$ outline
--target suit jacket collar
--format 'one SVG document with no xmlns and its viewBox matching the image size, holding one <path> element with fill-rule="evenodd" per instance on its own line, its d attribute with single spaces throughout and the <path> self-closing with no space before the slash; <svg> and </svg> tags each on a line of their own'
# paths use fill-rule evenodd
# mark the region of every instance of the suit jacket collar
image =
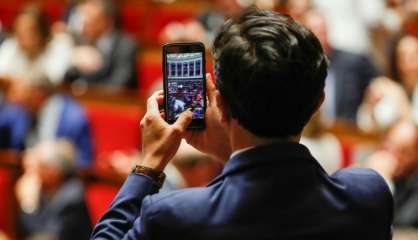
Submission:
<svg viewBox="0 0 418 240">
<path fill-rule="evenodd" d="M 257 146 L 235 155 L 226 163 L 221 174 L 209 183 L 209 186 L 221 180 L 227 176 L 255 168 L 255 167 L 263 165 L 296 165 L 298 162 L 304 164 L 314 164 L 318 167 L 321 168 L 318 162 L 313 157 L 308 149 L 304 145 L 293 142 L 277 142 L 269 144 Z"/>
</svg>

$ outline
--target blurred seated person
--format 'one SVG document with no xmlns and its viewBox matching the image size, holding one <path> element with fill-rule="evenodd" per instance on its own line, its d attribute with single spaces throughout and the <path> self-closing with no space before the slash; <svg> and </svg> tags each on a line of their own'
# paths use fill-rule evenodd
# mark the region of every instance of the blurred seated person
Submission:
<svg viewBox="0 0 418 240">
<path fill-rule="evenodd" d="M 411 105 L 413 119 L 418 123 L 418 56 L 418 38 L 411 35 L 404 35 L 396 42 L 394 50 L 394 54 L 392 55 L 391 64 L 392 78 L 402 86 L 406 93 L 408 98 Z"/>
<path fill-rule="evenodd" d="M 58 92 L 47 76 L 39 72 L 31 72 L 15 81 L 13 81 L 8 92 L 7 100 L 11 104 L 16 104 L 20 106 L 25 110 L 25 114 L 19 114 L 19 118 L 15 120 L 19 125 L 15 130 L 16 139 L 28 147 L 32 146 L 41 141 L 57 138 L 65 138 L 72 142 L 76 147 L 78 152 L 76 164 L 78 168 L 88 168 L 94 155 L 93 154 L 90 129 L 86 114 L 84 110 L 79 103 L 69 96 L 64 95 Z M 10 109 L 3 112 L 0 118 L 17 111 L 14 107 L 10 107 Z"/>
<path fill-rule="evenodd" d="M 418 81 L 418 39 L 411 35 L 403 35 L 396 41 L 391 58 L 391 65 L 392 79 L 381 77 L 373 81 L 368 88 L 365 98 L 359 110 L 357 118 L 358 125 L 362 130 L 370 132 L 376 132 L 384 130 L 397 121 L 401 120 L 412 119 L 418 124 L 418 89 L 417 85 Z"/>
<path fill-rule="evenodd" d="M 197 187 L 206 186 L 215 176 L 219 174 L 222 167 L 220 162 L 216 162 L 212 157 L 197 150 L 184 141 L 182 141 L 179 149 L 172 161 L 166 168 L 165 171 L 167 178 L 161 190 L 163 192 L 170 191 L 187 187 Z M 135 160 L 142 158 L 139 152 L 131 154 L 120 152 L 115 152 L 110 158 L 109 165 L 121 178 L 125 179 L 130 173 Z"/>
<path fill-rule="evenodd" d="M 82 183 L 75 174 L 75 148 L 66 140 L 59 139 L 57 140 L 40 142 L 32 148 L 28 149 L 24 156 L 23 162 L 24 168 L 24 174 L 21 176 L 16 185 L 16 195 L 21 211 L 19 215 L 19 232 L 24 239 L 57 239 L 61 240 L 70 239 L 88 239 L 92 228 L 88 211 L 86 205 L 84 188 Z"/>
<path fill-rule="evenodd" d="M 7 79 L 13 79 L 25 74 L 29 71 L 36 69 L 42 71 L 46 74 L 53 84 L 57 85 L 61 83 L 65 73 L 69 68 L 71 60 L 73 45 L 72 39 L 69 35 L 62 33 L 51 35 L 49 30 L 49 26 L 45 17 L 45 14 L 35 8 L 27 8 L 18 14 L 14 23 L 14 31 L 12 36 L 4 41 L 0 48 L 0 78 Z"/>
<path fill-rule="evenodd" d="M 200 41 L 205 43 L 206 47 L 210 47 L 215 37 L 225 20 L 225 19 L 239 15 L 247 6 L 244 1 L 232 0 L 210 0 L 213 5 L 213 9 L 207 11 L 197 17 L 197 18 L 185 23 L 174 22 L 167 25 L 160 34 L 160 43 L 183 41 Z"/>
<path fill-rule="evenodd" d="M 201 152 L 196 149 L 192 146 L 186 143 L 186 141 L 182 141 L 180 147 L 178 151 L 172 160 L 173 165 L 178 169 L 184 178 L 186 183 L 186 187 L 203 187 L 208 185 L 215 177 L 221 173 L 224 164 L 220 161 L 209 155 Z"/>
<path fill-rule="evenodd" d="M 110 155 L 109 162 L 109 166 L 111 170 L 111 174 L 116 174 L 119 178 L 123 180 L 129 175 L 136 160 L 141 158 L 141 154 L 139 152 L 129 153 L 117 151 Z M 179 171 L 173 164 L 169 164 L 165 171 L 167 178 L 161 189 L 162 192 L 165 192 L 183 188 L 186 187 L 185 180 L 182 175 Z"/>
<path fill-rule="evenodd" d="M 342 147 L 338 139 L 332 134 L 326 132 L 320 118 L 320 114 L 316 113 L 311 119 L 308 123 L 304 129 L 301 140 L 301 144 L 305 145 L 310 151 L 313 156 L 317 159 L 320 164 L 328 174 L 332 174 L 341 168 L 343 160 L 343 152 Z"/>
<path fill-rule="evenodd" d="M 359 109 L 357 116 L 357 126 L 362 130 L 366 132 L 371 132 L 378 133 L 383 131 L 398 121 L 412 119 L 412 111 L 410 101 L 402 85 L 386 77 L 379 77 L 371 82 L 366 92 L 364 100 Z"/>
<path fill-rule="evenodd" d="M 329 57 L 330 63 L 325 89 L 326 97 L 321 110 L 322 115 L 327 122 L 331 124 L 336 121 L 342 121 L 351 124 L 355 124 L 358 109 L 362 101 L 369 82 L 374 78 L 378 76 L 378 71 L 368 56 L 355 54 L 336 49 L 331 46 L 328 41 L 327 24 L 325 17 L 319 12 L 312 10 L 305 14 L 303 21 L 304 25 L 310 29 L 319 39 L 324 50 Z"/>
<path fill-rule="evenodd" d="M 90 85 L 98 85 L 103 86 L 110 90 L 117 90 L 125 88 L 137 88 L 136 60 L 137 54 L 137 47 L 135 42 L 129 38 L 118 29 L 116 25 L 116 19 L 117 11 L 115 6 L 111 0 L 88 0 L 77 6 L 75 15 L 81 19 L 81 29 L 78 38 L 78 46 L 75 48 L 72 60 L 72 67 L 66 74 L 66 80 L 79 82 Z"/>
<path fill-rule="evenodd" d="M 411 121 L 401 121 L 393 125 L 388 131 L 381 145 L 381 149 L 372 155 L 368 160 L 367 165 L 380 173 L 388 182 L 394 195 L 395 207 L 394 225 L 400 227 L 411 227 L 418 228 L 418 133 L 417 126 Z"/>
<path fill-rule="evenodd" d="M 11 104 L 6 101 L 5 98 L 1 92 L 3 91 L 7 91 L 10 83 L 9 81 L 5 81 L 0 79 L 0 149 L 7 149 L 24 150 L 24 144 L 21 135 L 20 136 L 21 129 L 25 128 L 26 124 L 24 120 L 26 114 L 23 108 L 15 104 Z"/>
</svg>

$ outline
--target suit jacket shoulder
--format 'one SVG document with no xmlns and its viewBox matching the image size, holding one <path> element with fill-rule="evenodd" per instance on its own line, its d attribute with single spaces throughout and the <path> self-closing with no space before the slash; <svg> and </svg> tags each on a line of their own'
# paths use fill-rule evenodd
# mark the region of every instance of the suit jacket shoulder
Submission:
<svg viewBox="0 0 418 240">
<path fill-rule="evenodd" d="M 371 169 L 361 168 L 346 168 L 338 171 L 331 176 L 336 182 L 342 184 L 350 194 L 349 196 L 351 201 L 357 206 L 364 209 L 365 215 L 375 219 L 372 220 L 381 221 L 383 225 L 389 225 L 392 223 L 394 206 L 392 194 L 384 178 L 375 171 Z M 389 209 L 389 215 L 388 212 L 382 212 L 382 209 Z"/>
</svg>

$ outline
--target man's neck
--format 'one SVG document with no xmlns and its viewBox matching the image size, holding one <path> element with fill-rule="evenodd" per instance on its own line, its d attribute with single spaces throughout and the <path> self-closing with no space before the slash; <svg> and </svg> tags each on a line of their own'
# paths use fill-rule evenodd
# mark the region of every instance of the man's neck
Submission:
<svg viewBox="0 0 418 240">
<path fill-rule="evenodd" d="M 244 149 L 252 148 L 258 146 L 264 145 L 276 142 L 299 142 L 301 137 L 300 135 L 286 138 L 267 138 L 259 137 L 253 134 L 236 123 L 232 123 L 230 129 L 231 143 L 231 147 L 232 153 Z"/>
</svg>

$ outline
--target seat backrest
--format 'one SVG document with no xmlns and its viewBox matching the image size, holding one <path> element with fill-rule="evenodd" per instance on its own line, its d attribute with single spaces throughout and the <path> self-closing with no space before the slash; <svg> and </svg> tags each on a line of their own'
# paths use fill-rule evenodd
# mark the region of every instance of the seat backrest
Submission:
<svg viewBox="0 0 418 240">
<path fill-rule="evenodd" d="M 131 151 L 140 147 L 140 132 L 139 123 L 143 115 L 142 111 L 139 107 L 133 106 L 121 106 L 113 104 L 85 104 L 86 111 L 90 122 L 95 152 L 95 164 L 98 164 L 102 159 L 106 159 L 105 156 L 117 151 Z"/>
</svg>

